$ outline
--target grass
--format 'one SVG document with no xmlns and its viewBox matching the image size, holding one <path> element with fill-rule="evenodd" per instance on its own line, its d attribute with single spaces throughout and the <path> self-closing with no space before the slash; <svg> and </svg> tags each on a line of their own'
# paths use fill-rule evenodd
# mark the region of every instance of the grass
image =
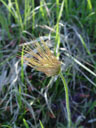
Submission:
<svg viewBox="0 0 96 128">
<path fill-rule="evenodd" d="M 40 120 L 40 124 L 41 128 L 45 128 L 44 127 L 41 121 Z"/>
<path fill-rule="evenodd" d="M 96 114 L 95 110 L 96 102 L 95 98 L 96 90 L 96 35 L 96 18 L 96 0 L 84 0 L 86 1 L 77 0 L 73 1 L 63 0 L 62 1 L 58 0 L 43 0 L 39 1 L 35 0 L 20 0 L 22 1 L 14 0 L 0 0 L 0 127 L 3 128 L 42 128 L 67 128 L 67 114 L 65 97 L 65 93 L 63 84 L 61 80 L 58 76 L 51 77 L 47 77 L 42 73 L 37 71 L 31 68 L 24 63 L 23 56 L 23 49 L 22 47 L 21 58 L 22 59 L 18 58 L 18 54 L 21 48 L 21 45 L 34 43 L 40 41 L 41 37 L 45 41 L 48 46 L 62 63 L 62 74 L 65 78 L 68 85 L 69 99 L 70 109 L 72 121 L 71 128 L 95 128 L 96 120 Z"/>
</svg>

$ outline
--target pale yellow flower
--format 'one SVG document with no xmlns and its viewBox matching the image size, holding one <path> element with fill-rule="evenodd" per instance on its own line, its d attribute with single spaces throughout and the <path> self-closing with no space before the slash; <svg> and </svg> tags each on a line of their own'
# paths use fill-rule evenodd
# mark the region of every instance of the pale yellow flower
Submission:
<svg viewBox="0 0 96 128">
<path fill-rule="evenodd" d="M 27 46 L 24 50 L 24 57 L 23 57 L 25 62 L 27 62 L 27 66 L 28 65 L 37 70 L 43 72 L 48 76 L 53 76 L 59 74 L 61 67 L 61 62 L 58 60 L 57 59 L 45 43 L 46 42 L 44 42 L 42 40 L 40 45 L 37 41 L 33 46 L 33 48 L 32 48 L 29 46 Z M 35 54 L 34 49 L 38 50 L 37 51 Z"/>
</svg>

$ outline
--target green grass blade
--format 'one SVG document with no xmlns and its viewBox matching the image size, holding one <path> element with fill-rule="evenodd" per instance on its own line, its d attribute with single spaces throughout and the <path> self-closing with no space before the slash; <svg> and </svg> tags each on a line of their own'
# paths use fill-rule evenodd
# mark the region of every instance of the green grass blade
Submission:
<svg viewBox="0 0 96 128">
<path fill-rule="evenodd" d="M 66 17 L 68 20 L 69 15 L 68 2 L 68 0 L 63 0 L 65 1 L 65 5 Z"/>
<path fill-rule="evenodd" d="M 60 11 L 58 17 L 58 21 L 56 22 L 59 22 L 61 18 L 64 6 L 64 0 L 63 1 L 61 5 Z"/>
<path fill-rule="evenodd" d="M 58 17 L 56 27 L 56 39 L 55 52 L 55 56 L 57 53 L 57 57 L 59 57 L 59 51 L 60 43 L 60 39 L 59 26 L 59 22 L 61 18 L 64 6 L 64 0 L 63 0 L 60 10 L 59 14 L 58 12 Z M 57 7 L 59 5 L 59 1 L 57 0 Z M 59 10 L 58 8 L 57 10 Z"/>
<path fill-rule="evenodd" d="M 25 29 L 26 31 L 27 19 L 26 21 L 27 18 L 27 14 L 28 16 L 27 12 L 28 14 L 29 2 L 30 1 L 25 0 L 25 4 L 24 15 L 24 21 Z"/>
<path fill-rule="evenodd" d="M 75 58 L 68 54 L 68 53 L 64 53 L 73 60 L 80 66 L 90 73 L 91 74 L 96 77 L 96 73 L 95 73 L 88 68 Z"/>
<path fill-rule="evenodd" d="M 87 0 L 87 6 L 89 11 L 92 11 L 92 5 L 91 0 Z"/>
<path fill-rule="evenodd" d="M 93 103 L 91 104 L 89 109 L 88 110 L 87 114 L 91 112 L 94 108 L 95 106 L 96 108 L 96 101 L 93 101 L 95 102 L 91 102 Z"/>
<path fill-rule="evenodd" d="M 56 0 L 56 4 L 57 8 L 56 6 L 56 13 L 58 19 L 59 11 L 59 0 Z"/>
<path fill-rule="evenodd" d="M 41 128 L 45 128 L 44 127 L 41 121 L 39 120 Z"/>
<path fill-rule="evenodd" d="M 29 128 L 29 126 L 26 120 L 24 119 L 23 118 L 23 122 L 26 128 Z"/>
<path fill-rule="evenodd" d="M 85 41 L 84 41 L 82 36 L 79 34 L 78 35 L 80 39 L 82 44 L 89 55 L 91 54 L 86 45 Z"/>
<path fill-rule="evenodd" d="M 32 29 L 34 32 L 35 22 L 35 12 L 34 8 L 35 10 L 35 5 L 34 0 L 32 0 L 32 7 L 33 11 L 32 20 Z"/>
<path fill-rule="evenodd" d="M 92 16 L 96 15 L 96 12 L 91 12 L 85 19 L 86 21 L 90 19 Z"/>
<path fill-rule="evenodd" d="M 9 27 L 8 20 L 5 16 L 1 9 L 0 10 L 0 24 L 3 30 L 4 29 L 5 29 L 8 35 L 9 39 L 11 39 L 11 35 L 9 31 Z M 4 37 L 4 35 L 5 31 L 3 32 L 2 33 L 2 37 Z"/>
<path fill-rule="evenodd" d="M 15 57 L 17 56 L 15 54 L 14 56 L 10 56 L 10 57 L 1 62 L 0 61 L 0 66 L 1 66 L 7 62 L 8 61 L 14 58 Z"/>
<path fill-rule="evenodd" d="M 8 4 L 3 0 L 0 1 L 5 5 L 5 6 L 12 15 L 14 16 L 14 9 L 11 7 L 13 6 L 11 1 L 9 0 L 8 0 Z M 11 6 L 8 6 L 9 5 Z"/>
<path fill-rule="evenodd" d="M 25 83 L 24 82 L 24 72 L 23 68 L 24 60 L 23 58 L 24 54 L 24 46 L 22 47 L 21 58 L 21 79 L 25 86 L 25 93 L 27 93 L 27 88 Z"/>
<path fill-rule="evenodd" d="M 20 109 L 22 108 L 22 104 L 21 95 L 21 85 L 19 85 L 19 94 L 17 96 L 18 101 Z"/>
<path fill-rule="evenodd" d="M 24 84 L 24 77 L 23 64 L 24 63 L 23 60 L 24 50 L 24 46 L 22 47 L 21 58 L 21 79 Z"/>
<path fill-rule="evenodd" d="M 40 0 L 40 11 L 43 18 L 45 17 L 45 11 L 43 6 L 44 4 L 44 0 Z"/>
<path fill-rule="evenodd" d="M 19 5 L 17 0 L 15 0 L 16 10 L 16 12 L 18 16 L 18 21 L 21 27 L 21 28 L 23 32 L 23 25 L 22 18 L 20 12 Z"/>
<path fill-rule="evenodd" d="M 13 128 L 11 126 L 5 125 L 1 125 L 1 128 Z"/>
</svg>

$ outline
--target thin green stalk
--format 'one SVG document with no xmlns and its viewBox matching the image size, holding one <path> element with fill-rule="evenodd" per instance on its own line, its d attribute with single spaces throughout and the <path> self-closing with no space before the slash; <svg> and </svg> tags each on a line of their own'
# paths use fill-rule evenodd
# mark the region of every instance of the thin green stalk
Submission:
<svg viewBox="0 0 96 128">
<path fill-rule="evenodd" d="M 22 17 L 21 17 L 19 5 L 18 0 L 15 0 L 16 11 L 14 12 L 17 14 L 17 18 L 18 22 L 19 23 L 22 30 L 23 32 L 24 27 L 23 29 L 23 24 Z"/>
<path fill-rule="evenodd" d="M 69 14 L 68 5 L 68 0 L 65 0 L 65 6 L 66 16 L 67 20 L 69 18 Z"/>
<path fill-rule="evenodd" d="M 45 20 L 45 9 L 44 8 L 46 7 L 43 7 L 44 3 L 44 0 L 41 0 L 40 3 L 40 15 L 42 15 L 42 16 Z"/>
<path fill-rule="evenodd" d="M 92 5 L 91 0 L 87 0 L 87 4 L 89 12 L 90 11 L 92 11 Z"/>
<path fill-rule="evenodd" d="M 56 10 L 57 18 L 58 20 L 59 10 L 59 0 L 56 0 L 56 7 L 57 5 Z"/>
<path fill-rule="evenodd" d="M 41 128 L 45 128 L 44 127 L 41 121 L 39 120 Z"/>
<path fill-rule="evenodd" d="M 23 62 L 24 50 L 24 46 L 23 46 L 21 54 L 21 79 L 24 84 L 24 73 L 23 66 Z"/>
<path fill-rule="evenodd" d="M 59 10 L 59 0 L 56 1 L 57 7 L 57 18 L 56 31 L 56 39 L 55 52 L 55 56 L 57 53 L 57 59 L 59 56 L 59 52 L 58 52 L 60 45 L 60 35 L 59 26 L 59 22 L 61 18 L 63 11 L 64 4 L 64 0 L 63 1 L 61 5 L 61 8 Z"/>
<path fill-rule="evenodd" d="M 34 31 L 35 25 L 35 9 L 34 11 L 35 7 L 35 0 L 32 0 L 32 7 L 33 11 L 32 20 L 32 31 Z"/>
<path fill-rule="evenodd" d="M 24 119 L 23 118 L 23 122 L 26 128 L 29 128 L 29 126 L 26 120 Z"/>
<path fill-rule="evenodd" d="M 71 128 L 71 116 L 69 104 L 69 98 L 68 91 L 68 87 L 65 79 L 64 76 L 63 77 L 61 70 L 59 74 L 62 80 L 64 87 L 65 91 L 66 105 L 67 112 L 68 116 L 68 128 Z"/>
</svg>

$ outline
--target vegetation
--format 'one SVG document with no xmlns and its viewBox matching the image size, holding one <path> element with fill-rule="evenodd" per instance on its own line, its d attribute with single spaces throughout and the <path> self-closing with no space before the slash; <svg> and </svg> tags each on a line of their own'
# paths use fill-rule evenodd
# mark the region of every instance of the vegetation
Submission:
<svg viewBox="0 0 96 128">
<path fill-rule="evenodd" d="M 32 0 L 0 0 L 0 128 L 69 128 L 71 124 L 71 128 L 95 128 L 96 126 L 96 64 L 96 17 L 96 1 L 94 0 Z M 59 60 L 61 64 L 61 69 L 62 73 L 57 74 L 57 71 L 48 75 L 46 69 L 42 70 L 40 68 L 36 70 L 25 63 L 25 49 L 29 45 L 40 44 L 36 42 L 41 42 L 41 38 L 45 43 L 45 52 L 47 46 L 52 52 L 52 56 L 54 53 L 54 61 Z M 36 47 L 32 47 L 33 52 L 32 55 L 36 52 Z M 71 117 L 71 122 L 67 120 Z M 59 64 L 56 63 L 57 68 Z M 44 74 L 44 70 L 46 73 Z M 41 56 L 42 59 L 42 53 Z M 55 62 L 54 65 L 55 68 Z"/>
</svg>

